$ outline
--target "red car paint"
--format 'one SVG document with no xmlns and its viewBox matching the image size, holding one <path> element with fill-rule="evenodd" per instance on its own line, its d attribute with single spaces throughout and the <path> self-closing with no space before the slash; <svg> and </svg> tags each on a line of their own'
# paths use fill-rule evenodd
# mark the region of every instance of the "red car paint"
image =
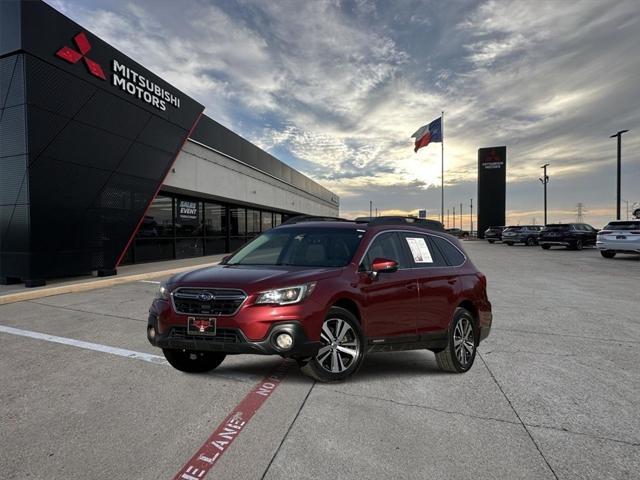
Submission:
<svg viewBox="0 0 640 480">
<path fill-rule="evenodd" d="M 322 324 L 330 307 L 336 305 L 345 306 L 359 318 L 365 338 L 370 341 L 425 335 L 446 333 L 457 307 L 463 306 L 473 314 L 480 329 L 480 341 L 489 334 L 492 320 L 491 306 L 486 294 L 486 280 L 465 254 L 462 265 L 421 268 L 402 268 L 392 273 L 380 273 L 373 279 L 371 272 L 361 271 L 360 262 L 371 243 L 380 233 L 393 232 L 409 235 L 430 235 L 446 240 L 464 254 L 460 241 L 451 235 L 417 227 L 392 225 L 370 226 L 347 222 L 311 222 L 304 224 L 304 228 L 330 228 L 361 229 L 363 236 L 351 261 L 345 267 L 329 268 L 273 266 L 218 265 L 176 275 L 167 282 L 167 290 L 172 291 L 179 287 L 205 287 L 243 290 L 248 296 L 234 316 L 217 316 L 217 328 L 233 328 L 241 330 L 247 341 L 253 342 L 266 340 L 272 325 L 285 321 L 300 322 L 309 341 L 319 341 Z M 297 304 L 280 306 L 255 304 L 257 294 L 266 290 L 302 284 L 316 281 L 316 286 L 308 298 Z M 150 312 L 157 318 L 157 335 L 163 336 L 173 327 L 186 327 L 188 316 L 176 312 L 170 300 L 155 299 Z M 279 226 L 277 229 L 300 228 L 300 224 Z"/>
</svg>

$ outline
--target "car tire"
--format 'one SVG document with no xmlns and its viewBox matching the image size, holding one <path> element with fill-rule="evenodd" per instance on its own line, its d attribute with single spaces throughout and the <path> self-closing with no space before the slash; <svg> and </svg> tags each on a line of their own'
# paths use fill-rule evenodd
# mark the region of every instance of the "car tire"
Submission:
<svg viewBox="0 0 640 480">
<path fill-rule="evenodd" d="M 169 364 L 177 370 L 188 373 L 202 373 L 210 371 L 218 367 L 224 361 L 226 354 L 220 352 L 194 351 L 174 349 L 162 349 L 164 355 Z"/>
<path fill-rule="evenodd" d="M 529 237 L 528 239 L 527 237 L 526 244 L 528 246 L 535 246 L 536 242 L 534 238 L 533 237 Z"/>
<path fill-rule="evenodd" d="M 457 308 L 454 314 L 447 336 L 447 347 L 435 354 L 437 363 L 440 369 L 447 372 L 456 373 L 463 373 L 469 370 L 473 364 L 476 356 L 477 347 L 479 343 L 478 338 L 478 330 L 473 315 L 467 310 L 463 308 Z"/>
<path fill-rule="evenodd" d="M 504 242 L 505 244 L 509 246 L 513 246 L 515 244 L 512 242 Z"/>
<path fill-rule="evenodd" d="M 540 245 L 542 249 L 546 250 L 550 249 L 550 245 L 546 244 L 542 244 Z"/>
<path fill-rule="evenodd" d="M 495 240 L 488 240 L 488 243 L 492 244 L 495 243 Z"/>
<path fill-rule="evenodd" d="M 579 251 L 583 249 L 584 246 L 582 240 L 579 239 L 572 243 L 571 248 L 571 249 Z"/>
<path fill-rule="evenodd" d="M 365 342 L 361 327 L 356 317 L 348 310 L 335 306 L 330 308 L 322 326 L 321 335 L 322 346 L 316 355 L 308 359 L 305 364 L 301 366 L 301 372 L 310 377 L 320 382 L 334 382 L 344 380 L 357 372 L 363 362 L 365 351 Z"/>
<path fill-rule="evenodd" d="M 607 251 L 605 250 L 601 250 L 600 252 L 602 256 L 602 257 L 610 259 L 615 257 L 616 256 L 616 252 Z"/>
</svg>

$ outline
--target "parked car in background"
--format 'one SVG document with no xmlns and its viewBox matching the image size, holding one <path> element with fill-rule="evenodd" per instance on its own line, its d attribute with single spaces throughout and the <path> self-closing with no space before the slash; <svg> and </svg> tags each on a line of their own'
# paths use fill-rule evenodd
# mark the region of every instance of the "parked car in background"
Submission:
<svg viewBox="0 0 640 480">
<path fill-rule="evenodd" d="M 484 235 L 485 239 L 490 243 L 494 243 L 502 240 L 502 233 L 506 226 L 490 226 L 486 231 L 485 229 Z"/>
<path fill-rule="evenodd" d="M 640 254 L 640 219 L 635 220 L 619 221 L 612 221 L 607 224 L 604 229 L 598 232 L 597 237 L 596 245 L 603 257 L 608 258 L 613 258 L 617 253 L 634 254 Z"/>
<path fill-rule="evenodd" d="M 510 246 L 511 246 L 517 243 L 522 243 L 528 246 L 532 246 L 537 245 L 539 236 L 543 226 L 535 225 L 525 225 L 523 226 L 508 226 L 502 233 L 502 242 Z"/>
<path fill-rule="evenodd" d="M 458 238 L 468 238 L 469 236 L 469 232 L 465 230 L 463 230 L 459 228 L 450 228 L 445 230 L 448 233 Z"/>
<path fill-rule="evenodd" d="M 598 230 L 590 225 L 582 223 L 568 223 L 564 224 L 550 224 L 543 228 L 538 239 L 539 245 L 544 249 L 548 249 L 552 246 L 563 246 L 575 250 L 580 250 L 586 246 L 594 246 L 596 243 L 596 238 Z"/>
</svg>

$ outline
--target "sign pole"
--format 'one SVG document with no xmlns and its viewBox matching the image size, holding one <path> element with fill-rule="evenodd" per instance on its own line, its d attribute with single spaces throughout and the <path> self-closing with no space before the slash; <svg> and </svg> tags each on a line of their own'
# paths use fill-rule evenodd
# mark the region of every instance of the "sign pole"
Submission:
<svg viewBox="0 0 640 480">
<path fill-rule="evenodd" d="M 442 138 L 441 147 L 441 222 L 444 223 L 444 110 L 441 113 L 441 134 Z"/>
</svg>

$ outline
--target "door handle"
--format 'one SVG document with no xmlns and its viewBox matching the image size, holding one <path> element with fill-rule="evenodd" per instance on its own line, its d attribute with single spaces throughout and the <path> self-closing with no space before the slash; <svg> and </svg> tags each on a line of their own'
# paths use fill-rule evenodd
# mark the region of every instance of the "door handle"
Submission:
<svg viewBox="0 0 640 480">
<path fill-rule="evenodd" d="M 407 289 L 411 290 L 415 290 L 417 289 L 417 285 L 414 283 L 410 283 L 405 285 Z"/>
</svg>

